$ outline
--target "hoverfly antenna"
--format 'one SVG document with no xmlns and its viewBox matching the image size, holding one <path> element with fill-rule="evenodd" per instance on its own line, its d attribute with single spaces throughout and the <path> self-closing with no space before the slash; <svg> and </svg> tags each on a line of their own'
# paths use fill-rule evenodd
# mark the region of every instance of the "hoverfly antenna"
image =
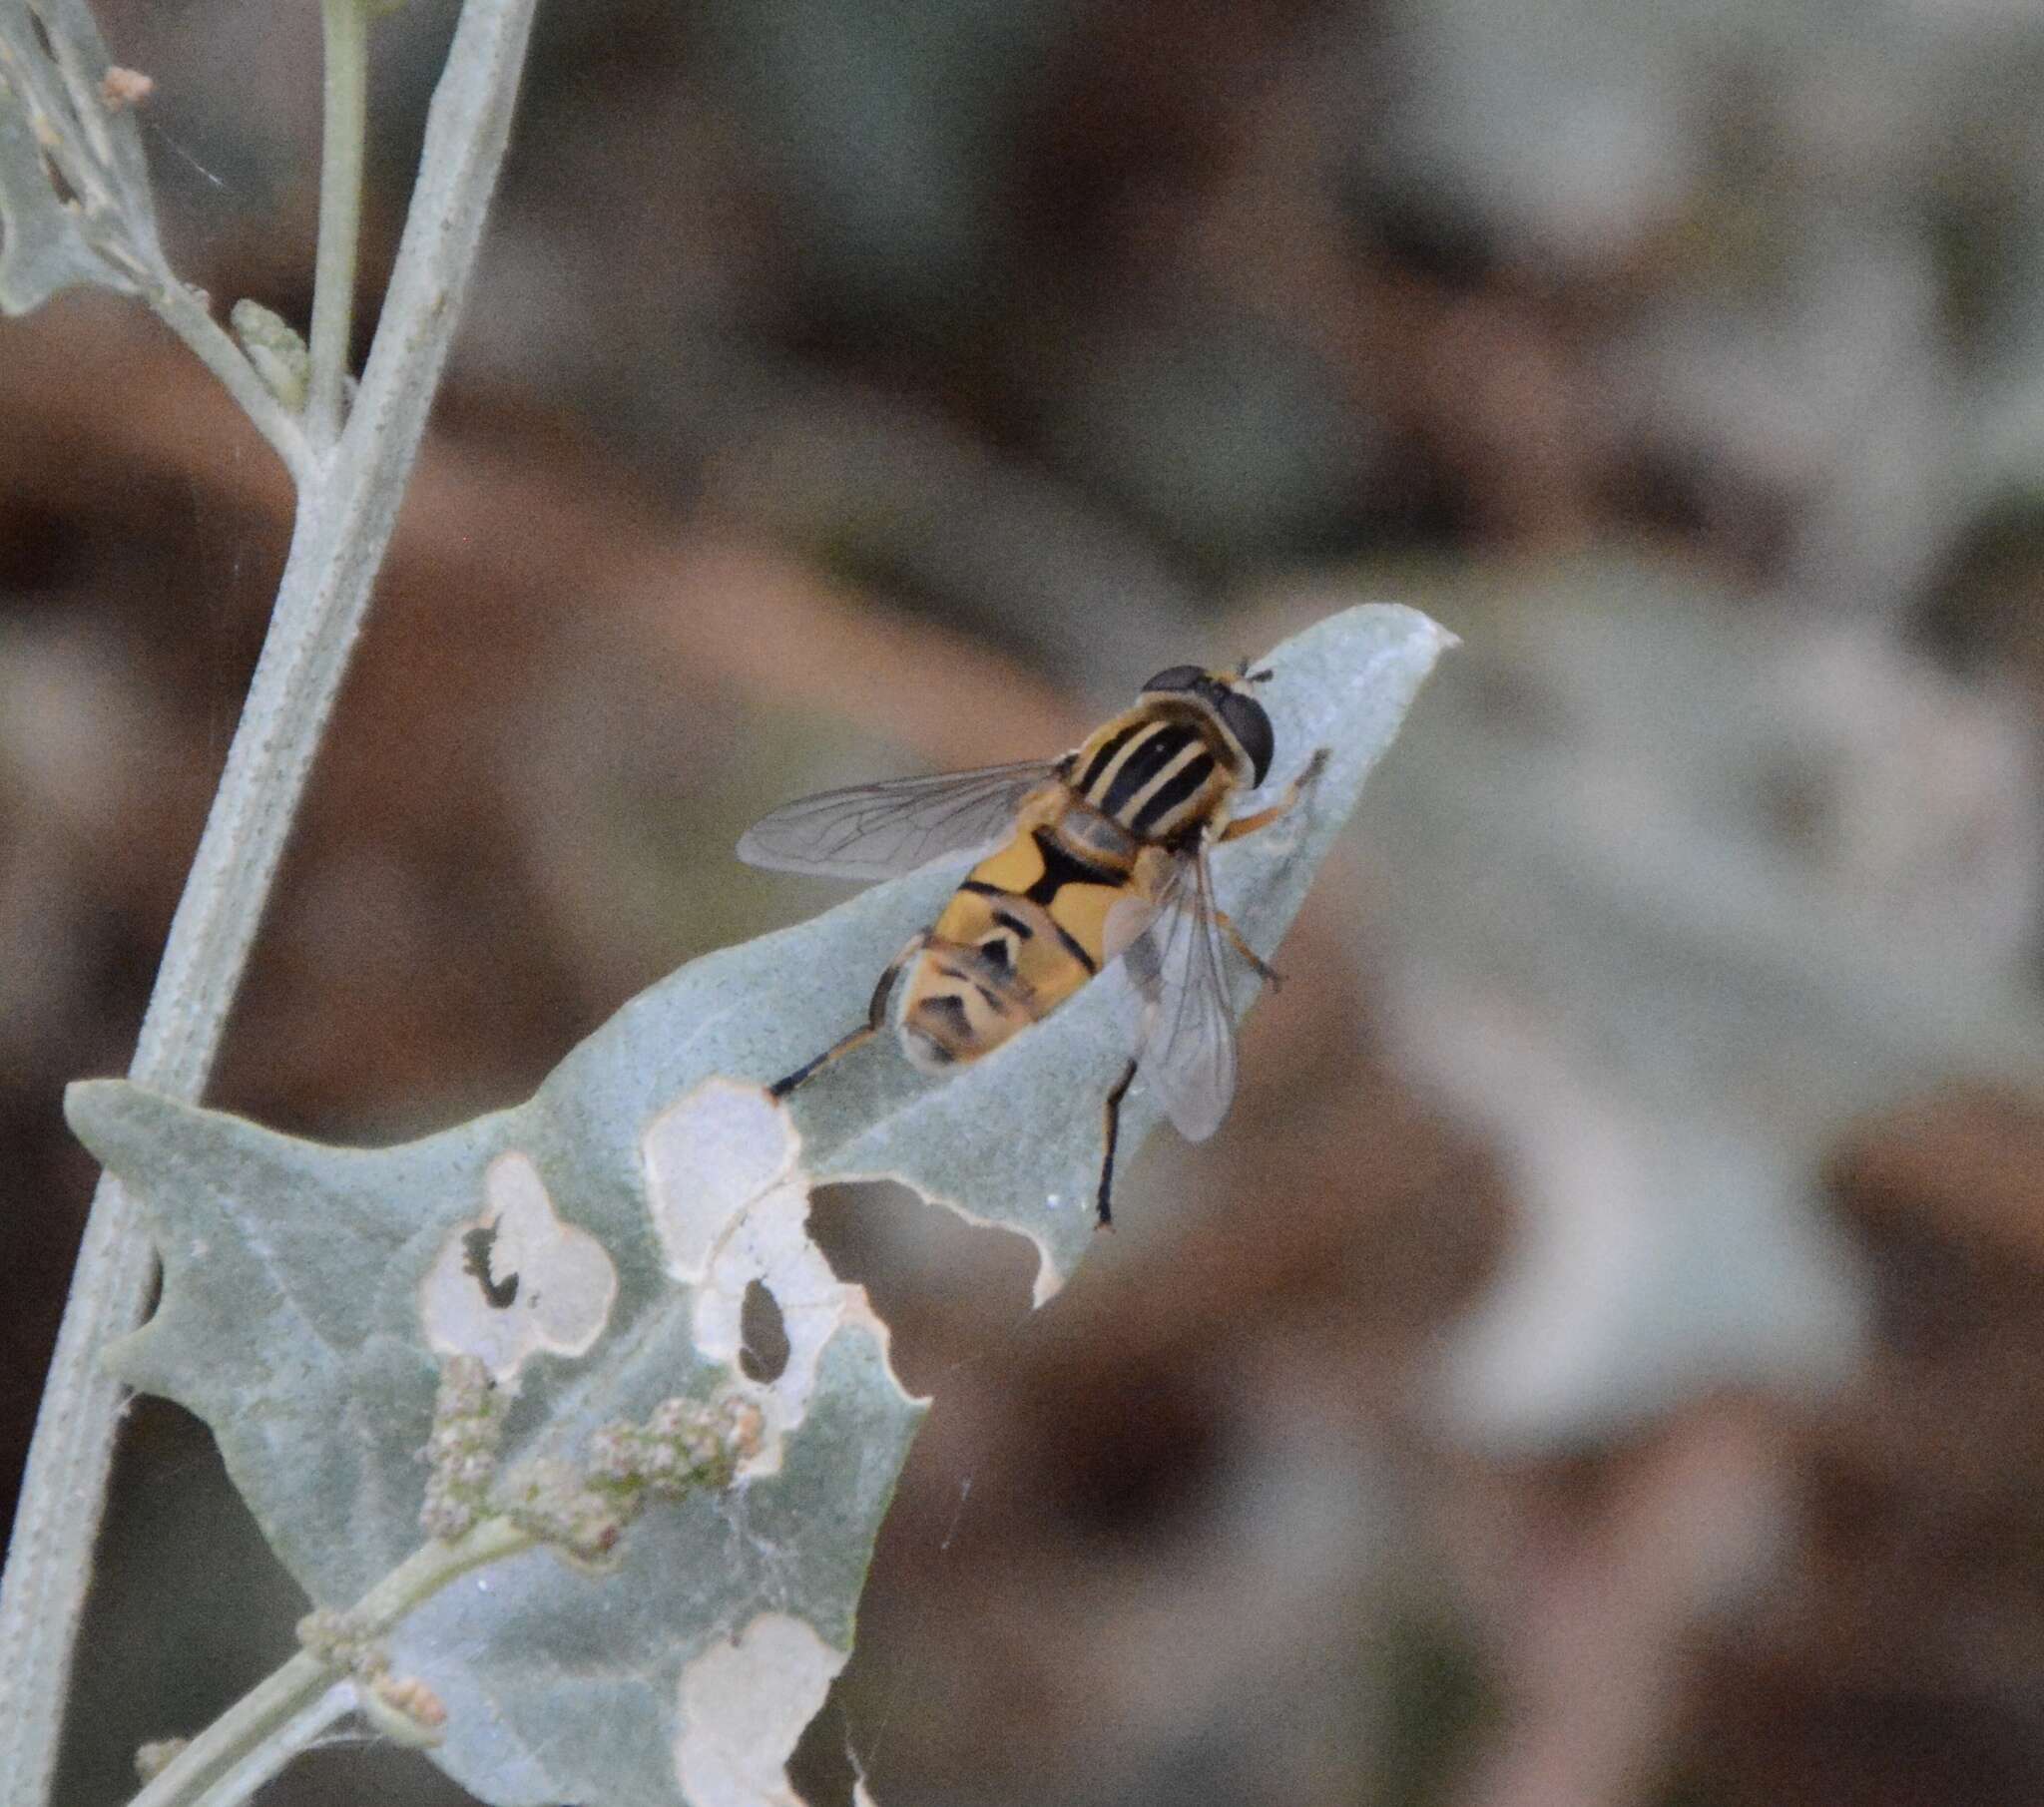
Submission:
<svg viewBox="0 0 2044 1807">
<path fill-rule="evenodd" d="M 1245 681 L 1256 684 L 1268 681 L 1275 676 L 1274 670 L 1268 668 L 1254 672 L 1249 670 L 1250 662 L 1245 659 L 1242 677 Z"/>
</svg>

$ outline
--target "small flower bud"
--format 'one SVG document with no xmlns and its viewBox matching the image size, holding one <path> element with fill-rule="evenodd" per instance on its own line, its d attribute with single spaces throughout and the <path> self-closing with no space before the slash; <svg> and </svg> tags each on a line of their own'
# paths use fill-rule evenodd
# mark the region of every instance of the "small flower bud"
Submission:
<svg viewBox="0 0 2044 1807">
<path fill-rule="evenodd" d="M 485 1364 L 471 1356 L 455 1356 L 443 1363 L 431 1432 L 424 1453 L 432 1469 L 420 1515 L 421 1528 L 433 1538 L 449 1542 L 465 1534 L 488 1510 L 488 1491 L 495 1474 L 508 1399 L 492 1382 Z"/>
<path fill-rule="evenodd" d="M 319 1607 L 304 1615 L 297 1623 L 296 1634 L 299 1644 L 306 1652 L 335 1667 L 351 1666 L 354 1647 L 359 1641 L 359 1633 L 346 1613 L 332 1608 Z"/>
<path fill-rule="evenodd" d="M 142 72 L 113 64 L 107 69 L 102 79 L 100 90 L 101 101 L 109 112 L 116 112 L 138 105 L 150 96 L 155 86 L 154 79 Z"/>
<path fill-rule="evenodd" d="M 265 386 L 291 412 L 302 410 L 309 382 L 309 356 L 303 338 L 275 312 L 248 298 L 236 302 L 229 316 L 234 335 Z"/>
<path fill-rule="evenodd" d="M 361 1691 L 360 1706 L 364 1717 L 381 1735 L 406 1748 L 423 1748 L 441 1741 L 447 1719 L 447 1710 L 435 1691 L 421 1679 L 380 1673 L 368 1680 Z"/>
</svg>

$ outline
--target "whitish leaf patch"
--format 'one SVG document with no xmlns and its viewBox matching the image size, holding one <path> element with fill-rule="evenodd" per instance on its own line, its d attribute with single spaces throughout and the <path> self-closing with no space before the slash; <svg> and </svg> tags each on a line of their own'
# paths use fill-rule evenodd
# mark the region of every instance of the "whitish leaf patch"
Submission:
<svg viewBox="0 0 2044 1807">
<path fill-rule="evenodd" d="M 491 1161 L 484 1178 L 486 1205 L 482 1215 L 459 1224 L 447 1238 L 421 1289 L 420 1313 L 428 1345 L 438 1356 L 475 1356 L 499 1383 L 512 1382 L 529 1356 L 542 1351 L 573 1357 L 586 1353 L 600 1335 L 618 1291 L 616 1268 L 596 1238 L 559 1220 L 533 1160 L 515 1149 Z"/>
<path fill-rule="evenodd" d="M 743 1318 L 747 1292 L 756 1281 L 773 1295 L 788 1344 L 784 1368 L 762 1398 L 767 1421 L 762 1452 L 746 1466 L 748 1475 L 776 1471 L 783 1438 L 799 1428 L 813 1392 L 821 1352 L 846 1318 L 856 1319 L 885 1350 L 887 1328 L 871 1311 L 863 1290 L 840 1283 L 807 1232 L 808 1178 L 796 1164 L 800 1145 L 787 1113 L 758 1087 L 713 1079 L 654 1120 L 644 1138 L 649 1208 L 673 1278 L 695 1290 L 695 1343 L 706 1357 L 726 1362 L 734 1378 L 742 1378 Z"/>
<path fill-rule="evenodd" d="M 819 1708 L 846 1655 L 823 1643 L 804 1621 L 769 1612 L 755 1619 L 733 1640 L 713 1646 L 689 1666 L 681 1679 L 675 1763 L 684 1794 L 697 1807 L 802 1807 L 786 1782 L 785 1765 L 804 1726 Z"/>
</svg>

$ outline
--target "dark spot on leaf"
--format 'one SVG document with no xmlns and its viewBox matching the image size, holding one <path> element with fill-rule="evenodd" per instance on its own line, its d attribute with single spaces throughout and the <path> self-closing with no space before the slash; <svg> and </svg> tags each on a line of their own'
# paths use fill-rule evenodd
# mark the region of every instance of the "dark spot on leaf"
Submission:
<svg viewBox="0 0 2044 1807">
<path fill-rule="evenodd" d="M 498 1310 L 508 1309 L 516 1300 L 519 1288 L 519 1276 L 515 1271 L 499 1280 L 492 1275 L 492 1254 L 498 1234 L 498 1224 L 491 1222 L 471 1229 L 463 1235 L 464 1271 L 476 1280 L 490 1306 Z"/>
</svg>

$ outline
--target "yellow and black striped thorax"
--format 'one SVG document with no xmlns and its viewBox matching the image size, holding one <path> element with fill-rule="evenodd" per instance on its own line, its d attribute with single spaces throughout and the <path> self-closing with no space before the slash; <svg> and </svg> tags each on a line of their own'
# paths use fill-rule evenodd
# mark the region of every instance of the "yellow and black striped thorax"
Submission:
<svg viewBox="0 0 2044 1807">
<path fill-rule="evenodd" d="M 1240 679 L 1190 667 L 1173 668 L 1150 680 L 1138 704 L 1098 729 L 1072 756 L 1063 779 L 1084 801 L 1142 841 L 1172 846 L 1181 844 L 1213 817 L 1232 792 L 1262 783 L 1273 751 L 1270 718 Z"/>
</svg>

